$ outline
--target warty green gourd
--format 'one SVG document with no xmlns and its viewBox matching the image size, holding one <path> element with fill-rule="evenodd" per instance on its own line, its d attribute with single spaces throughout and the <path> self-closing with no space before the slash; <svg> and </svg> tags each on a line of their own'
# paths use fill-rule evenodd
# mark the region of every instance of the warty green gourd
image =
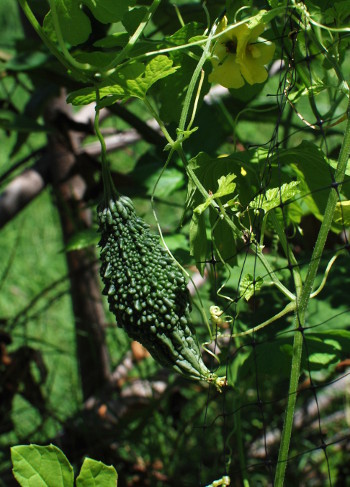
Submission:
<svg viewBox="0 0 350 487">
<path fill-rule="evenodd" d="M 131 338 L 141 343 L 160 364 L 173 369 L 189 378 L 214 383 L 218 389 L 225 383 L 225 378 L 220 378 L 209 371 L 203 361 L 195 331 L 190 319 L 190 298 L 183 273 L 165 248 L 160 244 L 158 236 L 152 234 L 148 225 L 136 214 L 133 203 L 127 196 L 110 197 L 108 204 L 101 204 L 98 208 L 98 219 L 101 238 L 99 243 L 101 264 L 100 271 L 104 286 L 103 294 L 107 295 L 110 309 L 116 317 L 117 325 L 123 328 Z"/>
</svg>

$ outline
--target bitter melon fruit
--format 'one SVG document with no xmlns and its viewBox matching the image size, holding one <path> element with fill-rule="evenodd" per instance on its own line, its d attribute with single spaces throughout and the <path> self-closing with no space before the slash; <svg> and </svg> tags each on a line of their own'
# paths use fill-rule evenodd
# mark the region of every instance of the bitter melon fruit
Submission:
<svg viewBox="0 0 350 487">
<path fill-rule="evenodd" d="M 136 213 L 132 201 L 126 196 L 113 196 L 98 207 L 98 218 L 101 237 L 99 244 L 101 264 L 100 272 L 104 285 L 104 294 L 108 296 L 109 307 L 116 318 L 118 325 L 124 329 L 131 338 L 141 343 L 161 365 L 171 368 L 189 378 L 214 383 L 219 390 L 224 383 L 224 378 L 220 378 L 209 371 L 203 361 L 193 325 L 190 320 L 190 300 L 185 277 L 165 248 L 160 244 L 159 237 L 152 234 L 149 227 Z"/>
</svg>

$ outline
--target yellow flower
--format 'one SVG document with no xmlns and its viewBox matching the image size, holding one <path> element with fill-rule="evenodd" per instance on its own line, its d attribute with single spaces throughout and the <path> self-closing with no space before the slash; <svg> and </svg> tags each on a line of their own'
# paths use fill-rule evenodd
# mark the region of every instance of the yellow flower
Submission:
<svg viewBox="0 0 350 487">
<path fill-rule="evenodd" d="M 251 85 L 264 82 L 267 78 L 268 74 L 265 65 L 270 62 L 274 54 L 275 48 L 274 44 L 266 41 L 258 40 L 265 28 L 265 24 L 261 23 L 251 28 L 246 24 L 242 24 L 236 27 L 219 37 L 214 47 L 211 59 L 213 69 L 208 78 L 210 83 L 217 83 L 227 88 L 241 88 L 247 82 Z M 227 18 L 224 16 L 215 33 L 219 33 L 227 28 Z"/>
</svg>

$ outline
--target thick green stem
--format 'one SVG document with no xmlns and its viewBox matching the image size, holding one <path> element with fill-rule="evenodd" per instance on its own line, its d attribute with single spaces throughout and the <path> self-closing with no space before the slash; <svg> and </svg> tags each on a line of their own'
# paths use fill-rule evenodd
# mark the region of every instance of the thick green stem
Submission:
<svg viewBox="0 0 350 487">
<path fill-rule="evenodd" d="M 292 362 L 289 391 L 286 414 L 282 433 L 275 478 L 275 487 L 283 487 L 287 464 L 297 392 L 300 373 L 300 369 L 303 346 L 303 336 L 302 329 L 305 324 L 305 317 L 311 294 L 326 240 L 328 234 L 331 226 L 338 198 L 338 192 L 343 181 L 348 160 L 350 153 L 350 121 L 349 118 L 347 124 L 335 174 L 335 184 L 329 195 L 322 223 L 314 249 L 301 295 L 298 300 L 294 323 L 296 331 L 294 338 Z M 348 110 L 348 117 L 350 114 L 350 104 Z"/>
</svg>

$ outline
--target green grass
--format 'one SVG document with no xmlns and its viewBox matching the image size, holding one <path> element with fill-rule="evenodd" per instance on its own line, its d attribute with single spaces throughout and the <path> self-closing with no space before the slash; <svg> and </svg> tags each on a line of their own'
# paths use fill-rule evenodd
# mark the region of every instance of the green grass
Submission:
<svg viewBox="0 0 350 487">
<path fill-rule="evenodd" d="M 53 206 L 49 192 L 45 191 L 0 232 L 0 242 L 3 258 L 0 263 L 1 288 L 0 299 L 0 317 L 13 323 L 11 334 L 13 342 L 9 350 L 25 344 L 41 351 L 49 373 L 44 389 L 49 410 L 54 410 L 56 416 L 61 419 L 73 414 L 80 402 L 79 388 L 75 355 L 74 325 L 68 286 L 65 258 L 62 248 L 60 229 L 57 213 Z M 29 435 L 34 431 L 39 419 L 31 406 L 19 396 L 15 400 L 12 416 L 15 426 L 16 437 L 20 438 Z M 35 437 L 48 433 L 45 427 Z M 48 291 L 47 289 L 62 278 L 61 282 Z M 48 431 L 53 432 L 52 421 Z"/>
</svg>

